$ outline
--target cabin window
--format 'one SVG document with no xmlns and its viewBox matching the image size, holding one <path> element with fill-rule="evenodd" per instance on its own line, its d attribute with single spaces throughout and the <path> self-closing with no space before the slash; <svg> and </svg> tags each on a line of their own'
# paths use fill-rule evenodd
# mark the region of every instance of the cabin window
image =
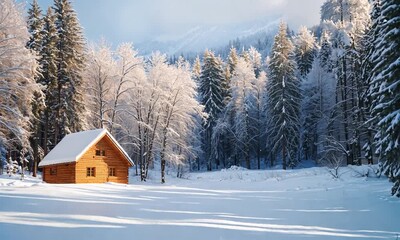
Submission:
<svg viewBox="0 0 400 240">
<path fill-rule="evenodd" d="M 109 170 L 109 176 L 116 176 L 116 172 L 115 169 L 116 171 L 115 167 L 110 167 Z"/>
<path fill-rule="evenodd" d="M 87 168 L 87 172 L 86 176 L 89 177 L 95 177 L 95 168 L 93 167 L 91 168 Z"/>
<path fill-rule="evenodd" d="M 50 168 L 50 175 L 57 175 L 57 168 L 53 167 L 55 168 Z"/>
<path fill-rule="evenodd" d="M 96 156 L 105 156 L 105 150 L 96 150 Z"/>
</svg>

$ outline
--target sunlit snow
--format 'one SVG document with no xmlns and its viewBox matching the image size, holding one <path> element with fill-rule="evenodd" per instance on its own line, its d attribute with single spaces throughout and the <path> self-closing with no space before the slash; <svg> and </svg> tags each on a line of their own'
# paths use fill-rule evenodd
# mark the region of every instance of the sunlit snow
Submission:
<svg viewBox="0 0 400 240">
<path fill-rule="evenodd" d="M 1 176 L 0 181 L 0 239 L 161 239 L 311 239 L 395 239 L 400 233 L 397 220 L 400 213 L 400 200 L 389 195 L 390 184 L 385 178 L 361 177 L 362 172 L 372 171 L 368 166 L 357 169 L 347 168 L 340 169 L 342 174 L 340 180 L 334 180 L 325 168 L 311 168 L 299 170 L 273 170 L 253 171 L 237 168 L 208 173 L 191 173 L 183 179 L 178 179 L 168 176 L 169 183 L 165 185 L 158 184 L 158 176 L 152 172 L 153 181 L 141 183 L 133 176 L 129 185 L 110 184 L 53 185 L 30 179 L 23 182 L 13 177 Z"/>
</svg>

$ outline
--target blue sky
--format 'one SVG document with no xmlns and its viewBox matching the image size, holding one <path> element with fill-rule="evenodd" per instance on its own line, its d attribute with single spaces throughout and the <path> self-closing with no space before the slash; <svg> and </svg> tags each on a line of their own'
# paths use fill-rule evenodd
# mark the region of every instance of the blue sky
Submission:
<svg viewBox="0 0 400 240">
<path fill-rule="evenodd" d="M 197 26 L 208 25 L 232 24 L 251 21 L 272 16 L 279 16 L 286 20 L 292 29 L 296 29 L 301 25 L 311 26 L 317 24 L 319 20 L 319 10 L 324 0 L 73 0 L 73 5 L 84 28 L 85 34 L 89 41 L 96 41 L 103 37 L 114 45 L 124 42 L 138 43 L 155 39 L 164 36 L 180 35 Z M 48 6 L 53 5 L 53 0 L 37 0 L 45 13 Z M 32 0 L 19 0 L 29 5 Z"/>
</svg>

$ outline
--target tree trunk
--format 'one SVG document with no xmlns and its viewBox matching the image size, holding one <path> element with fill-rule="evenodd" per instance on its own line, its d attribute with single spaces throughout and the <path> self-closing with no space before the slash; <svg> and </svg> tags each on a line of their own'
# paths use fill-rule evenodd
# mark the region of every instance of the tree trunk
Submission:
<svg viewBox="0 0 400 240">
<path fill-rule="evenodd" d="M 135 158 L 135 175 L 138 176 L 138 167 L 139 161 L 138 160 L 138 156 L 137 155 L 133 158 Z"/>
<path fill-rule="evenodd" d="M 246 165 L 247 169 L 251 169 L 250 158 L 249 147 L 247 143 L 245 145 L 245 153 Z"/>
<path fill-rule="evenodd" d="M 44 155 L 47 155 L 48 151 L 48 132 L 49 128 L 48 117 L 49 119 L 48 115 L 48 111 L 46 108 L 45 113 L 44 130 L 43 137 L 43 141 L 42 146 L 43 144 L 42 148 L 43 146 Z"/>
<path fill-rule="evenodd" d="M 206 136 L 207 152 L 207 169 L 208 171 L 212 171 L 212 159 L 211 142 L 211 128 L 212 130 L 211 124 L 208 129 L 206 131 Z"/>
<path fill-rule="evenodd" d="M 261 169 L 260 162 L 260 146 L 258 143 L 257 150 L 257 168 L 260 169 Z"/>
<path fill-rule="evenodd" d="M 350 150 L 349 139 L 348 117 L 347 100 L 347 87 L 348 89 L 347 82 L 347 63 L 344 55 L 342 58 L 342 73 L 340 77 L 341 77 L 341 92 L 343 116 L 344 135 L 345 139 L 346 152 L 347 165 L 349 165 L 353 164 L 352 159 L 352 154 Z"/>
<path fill-rule="evenodd" d="M 275 156 L 274 152 L 271 151 L 270 154 L 270 167 L 272 168 L 274 166 L 275 162 Z"/>
<path fill-rule="evenodd" d="M 166 167 L 165 155 L 164 157 L 162 153 L 161 160 L 161 183 L 165 183 L 165 165 Z"/>
<path fill-rule="evenodd" d="M 32 175 L 33 177 L 37 177 L 37 171 L 39 156 L 39 149 L 38 151 L 39 145 L 39 137 L 40 139 L 39 133 L 40 135 L 40 130 L 37 130 L 37 131 L 34 137 L 36 139 L 32 140 L 34 141 L 33 152 L 33 164 Z M 40 129 L 40 123 L 38 128 Z"/>
<path fill-rule="evenodd" d="M 167 128 L 164 128 L 163 130 L 163 134 L 162 149 L 160 153 L 161 167 L 161 183 L 165 183 L 165 171 L 166 161 L 165 156 L 166 146 L 166 142 Z"/>
<path fill-rule="evenodd" d="M 287 141 L 283 140 L 282 149 L 282 165 L 284 170 L 286 170 L 287 167 L 286 164 L 287 166 L 286 161 L 286 142 Z"/>
</svg>

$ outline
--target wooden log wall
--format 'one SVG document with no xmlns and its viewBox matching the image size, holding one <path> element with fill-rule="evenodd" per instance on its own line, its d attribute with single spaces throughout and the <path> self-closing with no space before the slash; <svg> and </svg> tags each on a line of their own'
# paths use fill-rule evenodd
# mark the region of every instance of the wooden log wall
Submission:
<svg viewBox="0 0 400 240">
<path fill-rule="evenodd" d="M 50 166 L 48 166 L 44 167 L 43 172 L 43 180 L 48 183 L 75 183 L 75 163 L 71 163 L 67 164 L 61 164 Z M 54 175 L 51 174 L 51 171 L 56 171 Z"/>
</svg>

